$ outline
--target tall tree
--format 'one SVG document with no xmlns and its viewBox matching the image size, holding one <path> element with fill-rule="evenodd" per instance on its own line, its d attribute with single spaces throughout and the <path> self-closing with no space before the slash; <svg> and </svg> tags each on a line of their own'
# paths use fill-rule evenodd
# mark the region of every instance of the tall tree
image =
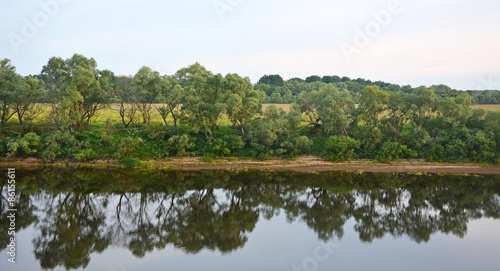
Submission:
<svg viewBox="0 0 500 271">
<path fill-rule="evenodd" d="M 43 108 L 36 103 L 45 95 L 45 90 L 43 85 L 43 81 L 39 80 L 35 77 L 28 76 L 24 78 L 23 84 L 19 91 L 15 97 L 14 109 L 18 118 L 20 125 L 24 125 L 24 121 L 30 121 L 37 117 L 43 112 Z"/>
<path fill-rule="evenodd" d="M 72 131 L 76 128 L 81 130 L 86 126 L 88 127 L 93 119 L 97 116 L 98 111 L 104 108 L 110 101 L 110 93 L 115 79 L 113 73 L 107 70 L 101 71 L 97 69 L 97 62 L 92 58 L 87 58 L 81 55 L 76 54 L 66 60 L 54 57 L 43 67 L 41 75 L 48 90 L 48 98 L 52 107 L 52 118 L 59 129 L 68 129 Z"/>
<path fill-rule="evenodd" d="M 415 89 L 410 95 L 410 101 L 412 105 L 413 116 L 413 120 L 418 126 L 423 127 L 424 121 L 426 117 L 435 111 L 436 105 L 436 101 L 438 97 L 435 93 L 434 88 L 429 88 L 422 86 Z"/>
<path fill-rule="evenodd" d="M 172 116 L 174 123 L 176 127 L 182 115 L 181 109 L 182 105 L 182 101 L 184 90 L 182 86 L 180 81 L 174 76 L 170 76 L 168 77 L 163 77 L 162 80 L 161 91 L 159 100 L 163 105 L 158 108 L 158 110 L 163 119 L 165 124 L 168 125 L 167 120 L 168 115 Z"/>
<path fill-rule="evenodd" d="M 138 108 L 136 93 L 132 90 L 131 84 L 132 78 L 125 76 L 118 76 L 117 79 L 117 85 L 114 89 L 114 96 L 115 100 L 119 103 L 119 113 L 123 124 L 125 128 L 129 128 L 127 127 L 134 122 Z"/>
<path fill-rule="evenodd" d="M 319 92 L 317 97 L 318 101 L 317 108 L 318 115 L 323 124 L 323 131 L 327 134 L 342 134 L 349 137 L 348 128 L 354 119 L 353 114 L 355 110 L 355 106 L 350 93 L 346 90 L 340 91 L 332 85 L 328 85 Z"/>
<path fill-rule="evenodd" d="M 367 125 L 371 125 L 373 127 L 377 127 L 379 118 L 381 113 L 386 110 L 389 97 L 388 93 L 379 89 L 377 86 L 369 86 L 365 88 L 363 93 L 359 100 L 359 105 L 358 110 L 360 119 L 364 121 Z"/>
<path fill-rule="evenodd" d="M 238 128 L 241 132 L 243 137 L 245 138 L 245 131 L 250 120 L 258 113 L 262 112 L 262 103 L 264 100 L 264 93 L 258 90 L 254 90 L 249 78 L 243 78 L 236 74 L 229 74 L 225 76 L 223 87 L 230 93 L 225 101 L 227 114 L 233 123 L 233 127 L 236 131 Z"/>
<path fill-rule="evenodd" d="M 9 119 L 15 114 L 14 105 L 16 96 L 22 87 L 22 77 L 16 73 L 16 70 L 14 66 L 12 66 L 9 59 L 4 59 L 0 61 L 0 120 L 3 133 L 7 132 L 6 129 L 6 124 Z"/>
<path fill-rule="evenodd" d="M 136 93 L 139 105 L 139 110 L 142 114 L 143 124 L 148 125 L 150 122 L 152 105 L 158 97 L 160 93 L 161 87 L 161 81 L 160 74 L 157 72 L 152 70 L 148 67 L 143 66 L 139 70 L 134 76 L 131 84 L 133 89 Z"/>
<path fill-rule="evenodd" d="M 276 86 L 283 86 L 284 82 L 283 78 L 279 75 L 263 75 L 259 80 L 257 84 L 264 84 Z"/>
<path fill-rule="evenodd" d="M 192 124 L 194 129 L 198 131 L 203 132 L 208 140 L 213 139 L 213 131 L 218 129 L 217 121 L 223 112 L 225 112 L 227 106 L 225 102 L 230 92 L 224 86 L 224 78 L 221 74 L 214 75 L 198 63 L 196 63 L 188 67 L 181 69 L 176 73 L 176 77 L 183 82 L 184 91 L 184 95 L 182 111 L 185 115 L 188 122 Z"/>
</svg>

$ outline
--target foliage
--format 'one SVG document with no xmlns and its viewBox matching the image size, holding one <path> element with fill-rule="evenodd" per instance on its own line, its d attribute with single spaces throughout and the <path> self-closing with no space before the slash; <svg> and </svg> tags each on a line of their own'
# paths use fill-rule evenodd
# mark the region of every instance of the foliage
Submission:
<svg viewBox="0 0 500 271">
<path fill-rule="evenodd" d="M 340 161 L 344 161 L 348 160 L 353 157 L 355 149 L 358 147 L 359 143 L 357 140 L 344 136 L 331 136 L 326 140 L 323 153 L 323 157 L 325 160 L 335 162 Z"/>
<path fill-rule="evenodd" d="M 385 162 L 400 158 L 423 158 L 430 161 L 466 161 L 495 163 L 500 160 L 500 113 L 471 108 L 474 103 L 500 102 L 498 91 L 475 91 L 459 92 L 444 85 L 414 88 L 359 78 L 354 79 L 332 75 L 323 76 L 311 75 L 305 79 L 293 78 L 285 81 L 280 75 L 265 75 L 253 86 L 249 78 L 230 73 L 225 75 L 213 73 L 197 62 L 170 75 L 162 75 L 148 67 L 141 67 L 134 76 L 114 76 L 112 71 L 98 69 L 95 59 L 76 54 L 67 59 L 51 57 L 39 75 L 21 77 L 7 58 L 0 61 L 0 91 L 1 153 L 5 156 L 37 156 L 49 162 L 58 158 L 82 161 L 97 159 L 120 158 L 158 159 L 166 156 L 203 155 L 207 159 L 220 156 L 249 156 L 264 159 L 274 156 L 294 156 L 304 154 L 315 154 L 329 160 L 343 160 L 351 158 L 374 159 Z M 291 104 L 279 109 L 271 105 L 263 112 L 263 103 L 268 101 Z"/>
<path fill-rule="evenodd" d="M 375 158 L 376 161 L 384 163 L 390 162 L 396 159 L 407 157 L 409 153 L 409 150 L 407 146 L 398 142 L 388 141 L 382 145 Z"/>
<path fill-rule="evenodd" d="M 43 141 L 43 150 L 41 153 L 41 157 L 45 162 L 53 161 L 57 158 L 64 157 L 74 152 L 78 144 L 78 142 L 73 135 L 68 131 L 55 131 L 47 135 Z"/>
<path fill-rule="evenodd" d="M 194 142 L 193 138 L 188 135 L 184 134 L 182 135 L 176 135 L 169 138 L 166 144 L 167 144 L 168 151 L 167 155 L 176 156 L 183 156 L 187 154 L 190 150 L 194 148 Z"/>
<path fill-rule="evenodd" d="M 306 136 L 298 136 L 286 140 L 282 143 L 280 144 L 277 155 L 278 154 L 282 154 L 286 155 L 290 157 L 293 157 L 310 153 L 313 147 L 313 143 L 311 139 Z"/>
<path fill-rule="evenodd" d="M 138 167 L 142 166 L 143 164 L 140 160 L 136 158 L 124 157 L 120 159 L 120 164 L 124 166 L 129 168 Z"/>
<path fill-rule="evenodd" d="M 34 133 L 28 133 L 22 137 L 20 136 L 16 138 L 7 138 L 6 146 L 7 150 L 7 157 L 23 156 L 27 156 L 35 154 L 39 151 L 37 149 L 40 144 L 40 136 Z"/>
</svg>

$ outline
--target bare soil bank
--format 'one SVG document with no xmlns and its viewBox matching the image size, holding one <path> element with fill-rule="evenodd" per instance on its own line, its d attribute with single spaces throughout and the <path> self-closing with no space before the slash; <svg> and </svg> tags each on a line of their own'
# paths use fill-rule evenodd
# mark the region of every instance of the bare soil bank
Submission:
<svg viewBox="0 0 500 271">
<path fill-rule="evenodd" d="M 231 158 L 215 159 L 209 163 L 204 162 L 200 157 L 192 157 L 174 158 L 166 160 L 161 160 L 145 161 L 145 167 L 155 169 L 189 170 L 218 169 L 242 169 L 281 170 L 305 172 L 346 171 L 384 172 L 388 173 L 411 172 L 447 173 L 456 174 L 500 174 L 500 168 L 498 165 L 468 164 L 432 163 L 419 160 L 406 160 L 396 161 L 389 164 L 376 163 L 368 160 L 357 160 L 339 163 L 335 163 L 327 162 L 313 156 L 303 156 L 292 160 L 280 159 L 275 159 L 263 161 L 248 160 L 236 158 Z M 102 160 L 87 162 L 76 162 L 61 160 L 51 163 L 45 163 L 41 160 L 33 158 L 29 158 L 24 160 L 0 159 L 0 168 L 12 167 L 29 169 L 42 168 L 47 166 L 56 167 L 83 167 L 100 168 L 121 167 L 117 160 Z"/>
</svg>

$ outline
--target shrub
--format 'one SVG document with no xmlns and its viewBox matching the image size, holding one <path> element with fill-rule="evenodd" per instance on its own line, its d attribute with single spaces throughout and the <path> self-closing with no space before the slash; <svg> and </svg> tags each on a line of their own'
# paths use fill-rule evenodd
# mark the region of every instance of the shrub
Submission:
<svg viewBox="0 0 500 271">
<path fill-rule="evenodd" d="M 84 148 L 86 149 L 80 150 L 76 155 L 75 153 L 74 158 L 78 161 L 84 161 L 93 160 L 99 158 L 99 155 L 93 150 L 88 148 Z"/>
<path fill-rule="evenodd" d="M 227 135 L 222 138 L 217 138 L 205 144 L 205 147 L 203 151 L 204 155 L 207 155 L 212 157 L 223 156 L 229 156 L 245 146 L 243 139 L 239 136 Z"/>
<path fill-rule="evenodd" d="M 74 153 L 77 148 L 78 143 L 75 139 L 73 135 L 68 131 L 56 131 L 49 134 L 45 139 L 43 145 L 43 150 L 41 154 L 41 158 L 46 161 L 53 161 L 59 157 L 63 157 L 71 153 Z"/>
<path fill-rule="evenodd" d="M 326 141 L 324 147 L 323 156 L 325 160 L 330 161 L 344 161 L 349 160 L 353 156 L 355 149 L 359 146 L 359 142 L 355 139 L 343 136 L 330 136 Z"/>
<path fill-rule="evenodd" d="M 40 136 L 34 133 L 29 133 L 22 137 L 10 138 L 6 138 L 6 143 L 7 157 L 30 155 L 37 153 L 37 149 L 40 144 Z"/>
<path fill-rule="evenodd" d="M 167 143 L 168 155 L 175 156 L 182 156 L 188 153 L 188 150 L 190 150 L 195 146 L 194 141 L 194 139 L 188 135 L 176 135 L 168 139 Z"/>
<path fill-rule="evenodd" d="M 281 150 L 282 153 L 291 156 L 291 157 L 309 153 L 312 149 L 313 148 L 313 144 L 312 140 L 305 136 L 298 136 L 300 137 L 295 137 L 284 141 L 280 146 Z"/>
<path fill-rule="evenodd" d="M 125 157 L 120 160 L 120 164 L 126 167 L 132 168 L 133 167 L 139 167 L 143 165 L 143 164 L 140 160 L 136 158 Z"/>
<path fill-rule="evenodd" d="M 139 145 L 144 144 L 142 138 L 138 138 L 130 137 L 130 136 L 121 139 L 118 149 L 114 156 L 115 158 L 119 158 L 123 156 L 129 156 L 133 154 L 136 150 Z"/>
<path fill-rule="evenodd" d="M 401 158 L 405 156 L 409 155 L 410 151 L 406 145 L 401 144 L 398 142 L 387 141 L 382 145 L 375 158 L 375 161 L 386 163 L 393 161 L 393 160 Z"/>
</svg>

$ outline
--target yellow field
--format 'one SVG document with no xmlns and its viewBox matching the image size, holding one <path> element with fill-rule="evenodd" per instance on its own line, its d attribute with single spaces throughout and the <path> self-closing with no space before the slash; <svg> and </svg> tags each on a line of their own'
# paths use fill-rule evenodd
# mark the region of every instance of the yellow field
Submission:
<svg viewBox="0 0 500 271">
<path fill-rule="evenodd" d="M 291 108 L 292 105 L 290 104 L 263 104 L 263 111 L 265 111 L 269 106 L 274 105 L 278 108 L 282 108 L 284 110 L 288 112 Z"/>
<path fill-rule="evenodd" d="M 487 111 L 500 111 L 500 105 L 497 105 L 487 104 L 485 105 L 472 105 L 471 108 L 476 109 L 483 109 Z"/>
<path fill-rule="evenodd" d="M 119 105 L 117 104 L 111 104 L 110 106 L 104 109 L 100 110 L 94 124 L 101 125 L 107 122 L 113 124 L 117 123 L 121 123 L 121 118 L 118 111 Z M 157 108 L 161 106 L 160 104 L 154 104 L 151 114 L 151 123 L 154 124 L 154 123 L 161 124 L 163 123 L 161 116 L 157 110 Z M 49 117 L 50 109 L 49 105 L 42 105 L 44 108 L 44 113 L 34 120 L 35 122 L 40 123 L 46 123 Z M 500 105 L 472 105 L 471 108 L 480 108 L 489 111 L 500 111 Z M 271 105 L 275 105 L 276 107 L 281 108 L 286 111 L 290 111 L 292 104 L 263 104 L 263 112 Z M 227 125 L 231 124 L 229 120 L 224 116 L 223 116 L 219 122 L 219 125 Z M 136 112 L 136 123 L 142 123 L 142 116 L 140 112 Z M 17 117 L 13 116 L 10 122 L 17 123 L 18 121 Z M 167 120 L 169 124 L 173 124 L 173 120 L 170 115 Z"/>
</svg>

